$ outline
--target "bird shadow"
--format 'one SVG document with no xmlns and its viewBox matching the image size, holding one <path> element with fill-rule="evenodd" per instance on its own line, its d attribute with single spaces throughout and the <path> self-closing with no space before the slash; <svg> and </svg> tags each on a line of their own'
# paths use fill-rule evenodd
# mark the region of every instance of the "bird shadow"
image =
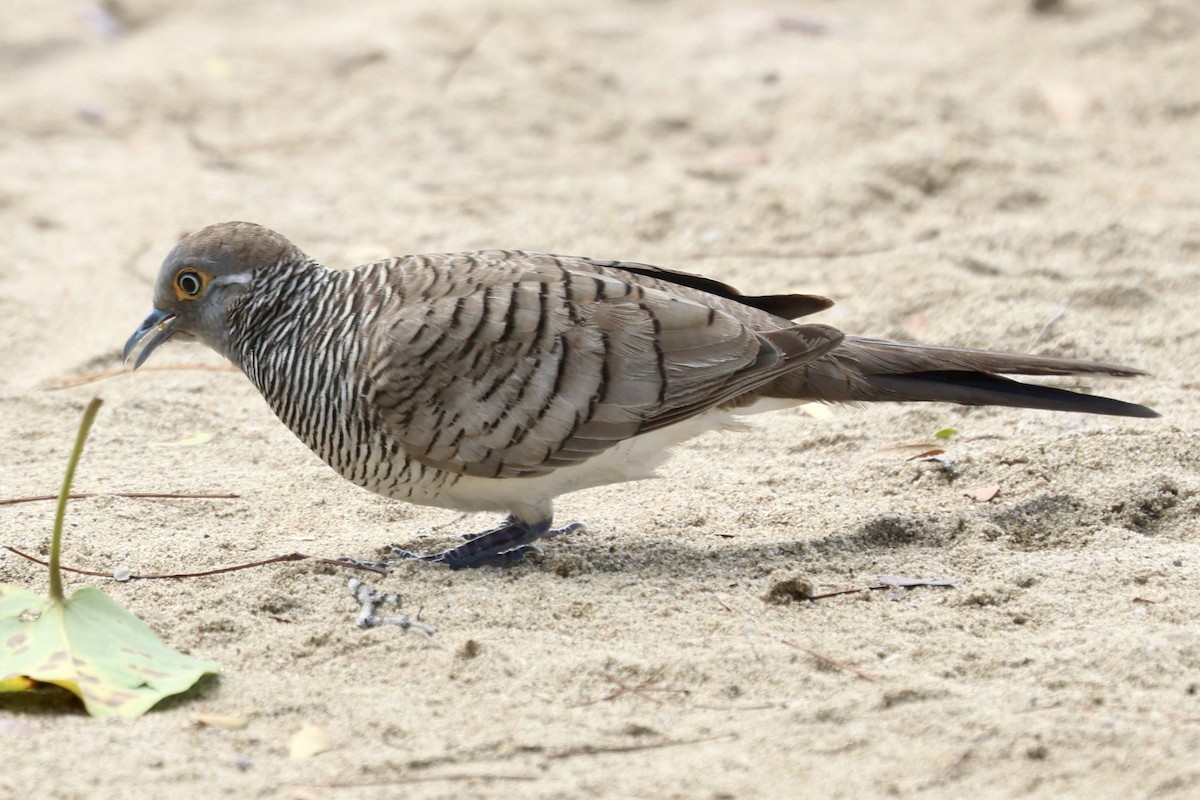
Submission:
<svg viewBox="0 0 1200 800">
<path fill-rule="evenodd" d="M 783 532 L 779 541 L 740 544 L 734 539 L 722 538 L 715 541 L 711 532 L 702 538 L 671 536 L 656 538 L 624 531 L 611 531 L 602 537 L 594 534 L 546 543 L 542 548 L 543 567 L 562 573 L 577 572 L 569 564 L 565 570 L 559 568 L 560 560 L 583 558 L 593 572 L 619 572 L 722 579 L 748 574 L 759 575 L 800 560 L 843 558 L 849 556 L 875 560 L 879 555 L 910 547 L 937 547 L 945 545 L 961 532 L 964 524 L 960 516 L 904 513 L 888 513 L 846 526 L 835 531 L 810 537 L 807 531 L 796 537 L 794 532 Z"/>
</svg>

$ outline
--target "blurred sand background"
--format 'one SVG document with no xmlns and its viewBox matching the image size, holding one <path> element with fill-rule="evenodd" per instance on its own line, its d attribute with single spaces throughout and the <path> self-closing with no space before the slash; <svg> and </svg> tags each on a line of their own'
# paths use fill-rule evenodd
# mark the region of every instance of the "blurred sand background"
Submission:
<svg viewBox="0 0 1200 800">
<path fill-rule="evenodd" d="M 392 503 L 345 484 L 282 427 L 242 375 L 226 371 L 146 371 L 64 389 L 60 381 L 119 367 L 120 347 L 147 311 L 159 261 L 180 235 L 217 220 L 248 219 L 276 228 L 325 263 L 346 266 L 402 253 L 501 247 L 633 260 L 704 273 L 755 291 L 813 291 L 839 303 L 816 319 L 861 334 L 1111 360 L 1147 369 L 1151 377 L 1078 384 L 1157 407 L 1160 421 L 941 406 L 838 408 L 825 420 L 795 410 L 760 418 L 753 433 L 705 436 L 681 450 L 658 481 L 569 495 L 558 504 L 559 520 L 586 519 L 589 534 L 547 543 L 540 563 L 456 573 L 417 564 L 373 581 L 438 633 L 356 629 L 344 571 L 309 561 L 186 581 L 69 581 L 101 586 L 182 650 L 221 662 L 224 673 L 136 721 L 92 721 L 57 694 L 0 698 L 2 798 L 750 797 L 1200 797 L 1200 557 L 1196 396 L 1200 326 L 1200 6 L 1190 0 L 1023 2 L 1016 0 L 817 0 L 765 3 L 667 0 L 391 2 L 121 0 L 120 5 L 7 0 L 0 7 L 0 499 L 56 492 L 82 406 L 98 391 L 105 401 L 76 482 L 78 492 L 236 492 L 233 500 L 86 499 L 69 511 L 67 563 L 154 574 L 238 563 L 287 552 L 372 557 L 392 542 L 431 551 L 493 520 Z M 48 539 L 53 503 L 0 506 L 0 543 L 38 552 Z M 881 574 L 952 580 L 955 587 L 880 590 L 788 604 L 767 600 L 774 586 L 819 593 L 871 586 Z M 43 569 L 0 551 L 0 581 L 45 589 Z M 220 365 L 212 353 L 177 343 L 158 351 L 151 365 Z M 329 735 L 326 753 L 290 760 L 289 739 L 308 724 Z M 959 430 L 937 460 L 910 460 L 946 426 Z M 240 731 L 197 724 L 196 713 L 243 718 Z M 994 485 L 999 493 L 986 503 L 966 494 Z"/>
</svg>

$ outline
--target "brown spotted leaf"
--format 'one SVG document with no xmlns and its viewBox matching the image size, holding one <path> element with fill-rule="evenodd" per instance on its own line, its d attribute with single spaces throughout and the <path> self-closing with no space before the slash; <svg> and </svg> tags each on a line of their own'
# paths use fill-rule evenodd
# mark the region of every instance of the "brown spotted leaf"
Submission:
<svg viewBox="0 0 1200 800">
<path fill-rule="evenodd" d="M 214 662 L 195 659 L 167 648 L 150 628 L 98 589 L 82 588 L 60 603 L 19 587 L 0 584 L 0 691 L 22 691 L 43 682 L 58 685 L 81 697 L 88 712 L 95 716 L 117 715 L 129 717 L 140 716 L 163 698 L 185 691 L 203 675 L 219 671 Z"/>
</svg>

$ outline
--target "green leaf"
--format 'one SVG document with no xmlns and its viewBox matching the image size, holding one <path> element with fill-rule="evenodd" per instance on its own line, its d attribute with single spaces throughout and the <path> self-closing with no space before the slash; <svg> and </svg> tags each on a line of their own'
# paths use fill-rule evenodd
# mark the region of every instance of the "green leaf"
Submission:
<svg viewBox="0 0 1200 800">
<path fill-rule="evenodd" d="M 0 692 L 34 688 L 35 682 L 56 684 L 79 696 L 92 716 L 119 715 L 129 717 L 139 716 L 165 697 L 185 691 L 205 674 L 219 671 L 216 663 L 196 659 L 169 649 L 150 628 L 98 589 L 82 588 L 60 603 L 12 585 L 0 585 Z"/>
<path fill-rule="evenodd" d="M 959 432 L 956 429 L 947 427 L 939 430 L 935 434 L 935 438 L 939 440 L 946 440 L 954 436 Z"/>
<path fill-rule="evenodd" d="M 42 597 L 22 587 L 0 584 L 0 692 L 29 691 L 41 683 L 56 684 L 79 696 L 92 716 L 119 715 L 129 717 L 139 716 L 165 697 L 185 691 L 205 674 L 219 671 L 216 663 L 196 659 L 169 649 L 150 628 L 98 589 L 84 587 L 65 599 L 59 566 L 64 518 L 73 476 L 101 401 L 95 397 L 85 411 L 63 481 L 52 534 L 49 563 L 50 597 Z"/>
</svg>

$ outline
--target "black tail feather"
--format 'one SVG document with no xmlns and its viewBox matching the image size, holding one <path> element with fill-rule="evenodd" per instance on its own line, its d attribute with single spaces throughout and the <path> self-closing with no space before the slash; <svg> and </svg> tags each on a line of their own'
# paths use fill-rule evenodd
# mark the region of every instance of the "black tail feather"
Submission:
<svg viewBox="0 0 1200 800">
<path fill-rule="evenodd" d="M 1067 390 L 1021 382 L 985 373 L 966 371 L 940 370 L 899 374 L 873 374 L 863 376 L 864 380 L 883 395 L 899 401 L 920 401 L 947 402 L 968 405 L 990 405 L 1058 411 L 1066 411 L 1128 417 L 1151 418 L 1160 416 L 1154 410 L 1144 406 L 1101 396 L 1081 394 Z"/>
</svg>

